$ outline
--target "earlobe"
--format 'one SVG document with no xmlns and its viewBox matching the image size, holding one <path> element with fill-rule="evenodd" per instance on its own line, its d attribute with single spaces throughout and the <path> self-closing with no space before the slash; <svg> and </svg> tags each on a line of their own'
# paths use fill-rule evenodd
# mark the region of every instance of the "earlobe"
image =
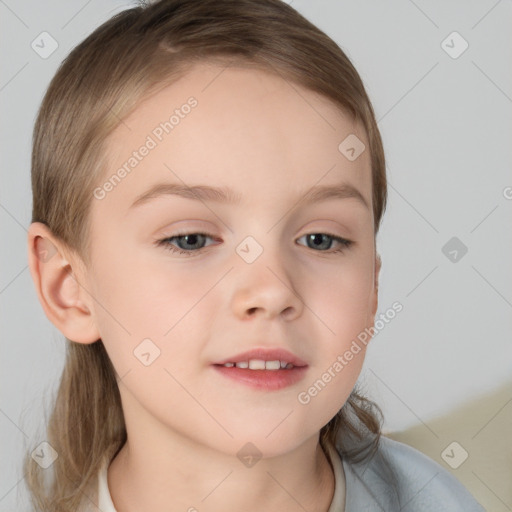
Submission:
<svg viewBox="0 0 512 512">
<path fill-rule="evenodd" d="M 36 222 L 30 225 L 28 232 L 28 259 L 30 271 L 39 300 L 48 318 L 66 338 L 76 342 L 86 344 L 95 342 L 100 338 L 91 310 L 92 300 L 79 281 L 84 278 L 78 272 L 78 260 L 71 261 L 71 258 L 67 257 L 64 244 L 56 238 L 46 225 L 42 223 Z"/>
</svg>

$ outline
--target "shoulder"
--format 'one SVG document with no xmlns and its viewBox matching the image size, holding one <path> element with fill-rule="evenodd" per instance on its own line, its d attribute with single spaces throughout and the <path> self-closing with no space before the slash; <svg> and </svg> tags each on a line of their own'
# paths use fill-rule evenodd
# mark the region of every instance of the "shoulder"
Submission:
<svg viewBox="0 0 512 512">
<path fill-rule="evenodd" d="M 416 449 L 400 442 L 381 436 L 378 449 L 370 459 L 357 463 L 349 463 L 342 459 L 346 481 L 346 512 L 358 510 L 399 510 L 403 512 L 425 512 L 429 511 L 464 512 L 485 512 L 483 508 L 457 478 L 439 464 Z M 363 509 L 361 504 L 369 505 Z"/>
</svg>

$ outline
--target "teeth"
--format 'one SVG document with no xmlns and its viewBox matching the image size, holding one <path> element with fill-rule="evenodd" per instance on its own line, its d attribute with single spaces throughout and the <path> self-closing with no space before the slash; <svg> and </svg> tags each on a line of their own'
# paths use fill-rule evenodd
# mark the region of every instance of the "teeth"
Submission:
<svg viewBox="0 0 512 512">
<path fill-rule="evenodd" d="M 265 369 L 265 361 L 263 360 L 259 360 L 255 359 L 253 360 L 249 360 L 249 369 L 254 370 L 261 370 Z"/>
<path fill-rule="evenodd" d="M 283 361 L 275 360 L 271 361 L 267 361 L 256 359 L 252 359 L 252 360 L 240 362 L 235 363 L 231 362 L 223 364 L 224 367 L 232 367 L 236 366 L 238 368 L 256 370 L 270 370 L 289 369 L 293 368 L 293 364 Z"/>
</svg>

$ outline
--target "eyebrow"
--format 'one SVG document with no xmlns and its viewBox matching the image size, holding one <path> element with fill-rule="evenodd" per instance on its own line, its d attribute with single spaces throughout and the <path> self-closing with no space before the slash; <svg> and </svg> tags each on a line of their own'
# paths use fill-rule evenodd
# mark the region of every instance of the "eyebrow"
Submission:
<svg viewBox="0 0 512 512">
<path fill-rule="evenodd" d="M 176 196 L 206 202 L 215 202 L 223 204 L 240 204 L 242 196 L 231 189 L 227 187 L 217 187 L 206 185 L 200 185 L 188 186 L 180 184 L 164 182 L 156 184 L 140 195 L 135 200 L 129 208 L 130 209 L 134 208 L 151 200 L 163 196 Z M 347 183 L 340 183 L 342 184 L 329 186 L 315 186 L 310 189 L 299 199 L 298 203 L 309 204 L 334 199 L 340 199 L 353 198 L 360 202 L 368 209 L 370 208 L 368 203 L 360 191 L 352 185 Z"/>
</svg>

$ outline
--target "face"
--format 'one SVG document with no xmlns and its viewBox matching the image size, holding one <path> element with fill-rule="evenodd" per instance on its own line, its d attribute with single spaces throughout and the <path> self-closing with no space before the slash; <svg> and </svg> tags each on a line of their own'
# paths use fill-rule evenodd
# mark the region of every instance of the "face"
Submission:
<svg viewBox="0 0 512 512">
<path fill-rule="evenodd" d="M 364 360 L 364 347 L 326 382 L 322 377 L 351 346 L 357 335 L 373 324 L 376 305 L 375 258 L 369 150 L 350 160 L 337 147 L 352 133 L 368 147 L 365 131 L 340 112 L 328 100 L 272 74 L 258 70 L 236 67 L 223 68 L 201 64 L 179 81 L 146 100 L 114 132 L 108 142 L 109 169 L 96 190 L 91 212 L 92 262 L 85 278 L 92 300 L 91 315 L 116 370 L 128 429 L 132 432 L 165 432 L 233 455 L 247 442 L 251 442 L 266 456 L 285 453 L 316 435 L 344 404 L 354 386 Z M 219 365 L 244 360 L 256 367 L 263 361 L 294 359 L 294 368 L 264 370 Z M 341 194 L 312 194 L 313 187 L 337 188 Z M 178 192 L 194 186 L 217 187 L 216 194 L 204 188 Z M 320 379 L 326 384 L 315 392 L 307 392 Z M 144 194 L 160 183 L 159 192 Z"/>
</svg>

